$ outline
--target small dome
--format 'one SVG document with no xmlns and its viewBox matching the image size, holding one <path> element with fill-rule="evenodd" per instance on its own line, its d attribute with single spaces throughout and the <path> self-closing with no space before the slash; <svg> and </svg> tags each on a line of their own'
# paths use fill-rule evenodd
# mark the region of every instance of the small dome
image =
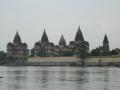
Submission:
<svg viewBox="0 0 120 90">
<path fill-rule="evenodd" d="M 74 41 L 70 41 L 69 45 L 70 44 L 71 45 L 75 45 L 75 42 Z"/>
<path fill-rule="evenodd" d="M 50 42 L 50 44 L 49 42 L 50 46 L 54 47 L 54 43 Z"/>
<path fill-rule="evenodd" d="M 12 47 L 13 45 L 10 41 L 7 45 L 8 47 Z"/>
<path fill-rule="evenodd" d="M 89 45 L 89 42 L 85 41 L 83 41 L 87 44 L 85 45 Z"/>
<path fill-rule="evenodd" d="M 40 42 L 36 42 L 35 45 L 36 46 L 41 46 L 41 43 Z"/>
<path fill-rule="evenodd" d="M 25 43 L 21 44 L 25 47 L 27 47 L 27 44 Z"/>
</svg>

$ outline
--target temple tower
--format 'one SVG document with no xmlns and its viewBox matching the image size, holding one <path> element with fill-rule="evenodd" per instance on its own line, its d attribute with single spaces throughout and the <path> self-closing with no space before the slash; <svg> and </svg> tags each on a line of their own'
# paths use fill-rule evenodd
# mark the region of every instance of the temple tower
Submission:
<svg viewBox="0 0 120 90">
<path fill-rule="evenodd" d="M 109 41 L 107 35 L 105 34 L 103 42 L 103 50 L 105 51 L 109 51 Z"/>
<path fill-rule="evenodd" d="M 21 40 L 20 36 L 18 32 L 18 30 L 14 38 L 13 43 L 9 42 L 7 45 L 7 57 L 18 58 L 27 58 L 28 53 L 27 44 L 26 43 L 22 43 Z"/>
<path fill-rule="evenodd" d="M 84 38 L 80 28 L 80 27 L 79 25 L 78 30 L 75 37 L 75 41 L 76 43 L 80 43 L 84 41 Z"/>
<path fill-rule="evenodd" d="M 48 37 L 46 33 L 45 28 L 41 39 L 41 43 L 48 43 L 49 42 Z"/>
<path fill-rule="evenodd" d="M 21 39 L 19 34 L 18 31 L 17 32 L 14 38 L 13 43 L 16 44 L 20 44 L 21 43 Z"/>
<path fill-rule="evenodd" d="M 66 46 L 66 42 L 64 36 L 62 35 L 59 41 L 59 47 L 63 48 L 64 47 Z"/>
</svg>

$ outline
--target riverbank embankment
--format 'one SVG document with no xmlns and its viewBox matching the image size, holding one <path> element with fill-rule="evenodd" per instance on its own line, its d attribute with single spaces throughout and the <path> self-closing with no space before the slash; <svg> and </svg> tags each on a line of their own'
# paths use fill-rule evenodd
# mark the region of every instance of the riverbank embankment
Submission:
<svg viewBox="0 0 120 90">
<path fill-rule="evenodd" d="M 74 65 L 79 66 L 81 65 L 81 59 L 77 57 L 34 57 L 32 58 L 28 58 L 28 65 L 42 66 L 40 65 L 45 66 L 49 66 L 47 65 L 52 66 L 73 66 L 71 65 L 76 66 Z M 120 66 L 120 57 L 118 56 L 105 56 L 107 57 L 103 56 L 104 57 L 99 56 L 101 57 L 90 57 L 86 59 L 85 60 L 85 66 Z"/>
</svg>

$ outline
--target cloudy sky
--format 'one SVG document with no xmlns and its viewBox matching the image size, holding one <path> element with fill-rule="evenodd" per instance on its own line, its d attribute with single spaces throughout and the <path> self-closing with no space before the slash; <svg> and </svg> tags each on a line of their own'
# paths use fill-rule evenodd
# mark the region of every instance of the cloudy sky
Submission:
<svg viewBox="0 0 120 90">
<path fill-rule="evenodd" d="M 6 45 L 8 42 L 12 42 L 15 34 L 17 30 L 19 31 L 22 41 L 28 43 L 29 50 L 33 47 L 35 42 L 40 40 L 45 27 L 48 36 L 50 41 L 56 43 L 54 44 L 58 44 L 61 34 L 63 34 L 67 42 L 68 45 L 69 41 L 74 40 L 77 29 L 80 24 L 80 26 L 82 31 L 85 39 L 87 41 L 89 41 L 91 49 L 95 48 L 101 45 L 105 34 L 106 33 L 109 39 L 110 43 L 110 48 L 112 49 L 117 47 L 120 48 L 120 0 L 0 0 L 0 50 L 5 50 L 6 52 Z"/>
</svg>

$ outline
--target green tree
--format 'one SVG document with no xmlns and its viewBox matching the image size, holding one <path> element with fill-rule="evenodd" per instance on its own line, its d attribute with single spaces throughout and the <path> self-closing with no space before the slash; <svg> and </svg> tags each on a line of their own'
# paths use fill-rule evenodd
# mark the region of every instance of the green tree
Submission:
<svg viewBox="0 0 120 90">
<path fill-rule="evenodd" d="M 33 57 L 34 55 L 34 49 L 31 49 L 30 52 L 30 57 Z"/>
<path fill-rule="evenodd" d="M 117 49 L 114 49 L 110 51 L 111 55 L 119 55 L 120 53 L 120 49 L 116 48 Z"/>
<path fill-rule="evenodd" d="M 97 49 L 93 49 L 91 52 L 91 55 L 94 56 L 100 56 L 100 52 L 101 53 L 99 48 L 95 48 Z"/>
<path fill-rule="evenodd" d="M 89 53 L 87 49 L 83 48 L 79 48 L 78 51 L 78 57 L 81 58 L 81 66 L 84 66 L 85 65 L 85 61 L 84 60 L 88 57 Z"/>
</svg>

